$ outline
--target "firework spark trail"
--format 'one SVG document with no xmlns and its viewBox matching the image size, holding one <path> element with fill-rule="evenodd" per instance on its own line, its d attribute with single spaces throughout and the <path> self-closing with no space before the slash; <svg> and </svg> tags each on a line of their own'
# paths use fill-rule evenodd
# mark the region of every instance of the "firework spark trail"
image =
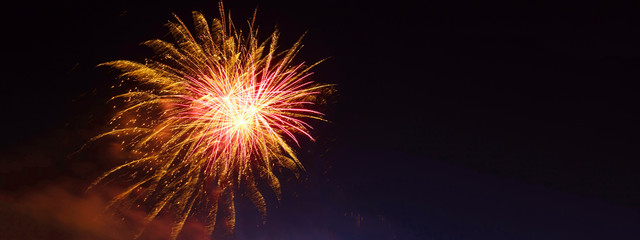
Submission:
<svg viewBox="0 0 640 240">
<path fill-rule="evenodd" d="M 100 64 L 120 70 L 123 81 L 133 80 L 137 86 L 128 92 L 114 97 L 113 101 L 120 99 L 127 104 L 112 119 L 113 130 L 95 137 L 92 141 L 109 135 L 122 139 L 122 149 L 135 155 L 130 161 L 107 172 L 96 180 L 92 186 L 118 174 L 125 176 L 133 183 L 112 200 L 112 207 L 150 206 L 145 221 L 145 225 L 164 212 L 172 212 L 176 220 L 171 230 L 171 238 L 177 238 L 187 218 L 195 211 L 208 213 L 203 217 L 207 224 L 207 235 L 213 232 L 219 210 L 229 213 L 224 219 L 226 225 L 233 229 L 235 221 L 234 197 L 241 190 L 258 208 L 262 214 L 266 214 L 266 203 L 256 181 L 265 181 L 279 198 L 281 185 L 273 170 L 284 168 L 296 173 L 303 169 L 289 141 L 299 146 L 298 134 L 314 140 L 309 131 L 312 127 L 302 119 L 322 119 L 323 113 L 310 109 L 329 85 L 316 84 L 308 80 L 309 70 L 318 63 L 309 66 L 291 63 L 301 46 L 299 39 L 291 48 L 277 53 L 278 31 L 274 32 L 265 42 L 258 42 L 254 28 L 255 12 L 247 35 L 243 35 L 225 15 L 220 3 L 220 17 L 209 24 L 201 13 L 193 12 L 195 31 L 193 35 L 179 18 L 167 25 L 176 43 L 154 40 L 143 43 L 155 51 L 156 57 L 143 63 L 122 60 Z"/>
</svg>

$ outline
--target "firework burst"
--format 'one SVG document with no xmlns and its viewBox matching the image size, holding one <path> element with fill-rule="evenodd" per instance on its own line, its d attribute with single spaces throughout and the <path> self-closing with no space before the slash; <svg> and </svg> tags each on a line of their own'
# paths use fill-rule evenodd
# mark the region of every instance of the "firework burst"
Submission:
<svg viewBox="0 0 640 240">
<path fill-rule="evenodd" d="M 288 50 L 277 51 L 278 31 L 274 32 L 265 42 L 257 41 L 257 31 L 254 27 L 255 14 L 249 24 L 250 30 L 245 34 L 237 30 L 220 5 L 221 16 L 209 24 L 200 12 L 193 12 L 195 31 L 190 32 L 185 24 L 176 16 L 176 21 L 167 24 L 175 43 L 153 40 L 143 43 L 155 51 L 155 57 L 142 63 L 120 60 L 100 65 L 118 69 L 124 82 L 133 81 L 135 86 L 128 92 L 115 97 L 111 100 L 122 104 L 112 121 L 113 129 L 92 139 L 94 140 L 110 136 L 118 138 L 123 149 L 132 156 L 130 160 L 99 177 L 92 186 L 115 176 L 125 177 L 132 183 L 112 200 L 112 207 L 146 207 L 145 226 L 161 213 L 172 213 L 175 219 L 171 233 L 172 240 L 177 237 L 188 217 L 203 214 L 199 217 L 207 223 L 207 234 L 211 236 L 219 214 L 224 212 L 223 223 L 232 230 L 235 224 L 234 198 L 240 192 L 251 200 L 262 214 L 266 214 L 266 203 L 257 182 L 265 182 L 280 197 L 280 183 L 273 170 L 288 169 L 296 173 L 303 169 L 290 144 L 298 145 L 299 136 L 314 140 L 308 131 L 312 128 L 304 119 L 322 119 L 322 113 L 311 109 L 327 86 L 308 81 L 309 69 L 316 65 L 291 64 L 301 45 L 299 40 Z"/>
</svg>

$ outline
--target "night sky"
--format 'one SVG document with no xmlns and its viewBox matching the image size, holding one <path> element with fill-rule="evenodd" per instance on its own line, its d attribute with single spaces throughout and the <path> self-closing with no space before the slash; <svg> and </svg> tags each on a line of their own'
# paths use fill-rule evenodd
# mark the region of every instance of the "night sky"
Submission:
<svg viewBox="0 0 640 240">
<path fill-rule="evenodd" d="M 523 3 L 472 1 L 392 1 L 375 3 L 371 1 L 226 1 L 225 6 L 238 26 L 245 27 L 245 22 L 258 7 L 257 23 L 263 40 L 276 26 L 281 32 L 280 47 L 288 47 L 307 30 L 298 62 L 329 59 L 314 69 L 313 81 L 337 84 L 338 93 L 329 97 L 325 112 L 329 122 L 314 122 L 316 142 L 303 142 L 298 154 L 307 171 L 300 179 L 284 176 L 282 201 L 269 194 L 267 222 L 263 223 L 256 209 L 246 200 L 239 200 L 238 219 L 234 239 L 640 239 L 640 117 L 638 113 L 640 68 L 640 5 L 606 5 L 584 2 Z M 200 10 L 210 19 L 218 16 L 217 1 L 23 1 L 3 8 L 3 47 L 0 152 L 0 239 L 128 239 L 133 231 L 120 221 L 101 217 L 111 194 L 108 190 L 84 192 L 91 181 L 117 163 L 107 142 L 74 154 L 90 138 L 105 130 L 112 111 L 105 101 L 123 90 L 109 88 L 115 83 L 114 74 L 95 65 L 117 59 L 142 61 L 153 53 L 139 43 L 156 38 L 171 40 L 165 25 L 176 14 L 190 24 L 191 11 Z M 165 239 L 169 220 L 160 218 L 143 239 Z M 181 238 L 192 239 L 201 226 L 194 222 L 187 225 Z"/>
</svg>

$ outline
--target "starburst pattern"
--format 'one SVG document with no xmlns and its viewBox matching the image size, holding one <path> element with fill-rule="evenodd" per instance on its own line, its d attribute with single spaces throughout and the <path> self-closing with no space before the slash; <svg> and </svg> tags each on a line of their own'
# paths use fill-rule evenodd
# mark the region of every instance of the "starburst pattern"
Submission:
<svg viewBox="0 0 640 240">
<path fill-rule="evenodd" d="M 237 30 L 220 5 L 221 17 L 208 23 L 200 12 L 192 12 L 196 30 L 192 33 L 178 17 L 167 25 L 175 41 L 152 40 L 143 43 L 155 51 L 155 56 L 144 63 L 122 60 L 101 64 L 119 70 L 123 83 L 136 82 L 129 92 L 114 97 L 111 101 L 123 103 L 112 121 L 113 129 L 92 139 L 94 140 L 110 136 L 120 139 L 122 148 L 133 156 L 129 161 L 107 172 L 95 181 L 94 185 L 116 176 L 125 177 L 132 183 L 112 200 L 112 207 L 146 206 L 145 225 L 164 212 L 171 212 L 175 218 L 171 238 L 176 238 L 188 217 L 205 212 L 201 217 L 207 224 L 207 234 L 211 236 L 218 218 L 232 231 L 235 220 L 234 198 L 241 192 L 254 203 L 262 214 L 266 214 L 266 202 L 256 182 L 263 181 L 280 197 L 280 184 L 274 169 L 288 169 L 297 174 L 303 168 L 290 144 L 299 145 L 299 136 L 314 140 L 308 131 L 312 128 L 304 119 L 322 119 L 323 114 L 312 108 L 329 85 L 321 85 L 308 80 L 310 68 L 317 65 L 291 64 L 301 45 L 299 40 L 286 50 L 277 52 L 278 32 L 274 32 L 265 42 L 258 41 L 253 17 L 249 24 L 249 31 L 245 34 Z M 219 218 L 220 212 L 227 213 Z"/>
</svg>

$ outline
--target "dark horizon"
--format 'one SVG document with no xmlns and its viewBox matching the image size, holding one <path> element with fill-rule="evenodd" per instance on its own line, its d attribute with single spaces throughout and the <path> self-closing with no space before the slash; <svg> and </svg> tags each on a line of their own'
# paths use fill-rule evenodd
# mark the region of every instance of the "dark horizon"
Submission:
<svg viewBox="0 0 640 240">
<path fill-rule="evenodd" d="M 228 1 L 223 4 L 239 28 L 246 29 L 246 19 L 250 18 L 255 7 L 262 40 L 277 27 L 281 33 L 280 47 L 286 48 L 307 31 L 297 61 L 313 62 L 329 58 L 314 69 L 313 81 L 337 84 L 337 95 L 330 97 L 326 107 L 328 123 L 314 122 L 316 142 L 304 142 L 297 151 L 307 171 L 303 178 L 283 180 L 283 201 L 268 200 L 266 225 L 249 203 L 240 202 L 235 239 L 462 239 L 634 239 L 640 236 L 640 171 L 637 80 L 640 76 L 640 23 L 636 5 L 616 5 L 612 3 L 547 3 L 401 2 L 369 3 Z M 122 59 L 142 61 L 153 53 L 139 43 L 156 38 L 171 40 L 163 24 L 177 16 L 191 25 L 191 11 L 202 11 L 208 19 L 218 18 L 217 1 L 183 1 L 179 2 L 127 1 L 84 3 L 80 1 L 21 3 L 4 16 L 7 58 L 3 99 L 5 132 L 0 139 L 0 197 L 1 237 L 29 239 L 51 236 L 55 239 L 97 237 L 118 240 L 118 235 L 109 234 L 109 228 L 128 229 L 120 223 L 96 223 L 85 219 L 107 202 L 106 193 L 83 193 L 90 181 L 118 162 L 107 145 L 74 154 L 87 140 L 103 130 L 111 112 L 104 103 L 121 89 L 109 87 L 118 82 L 110 72 L 96 67 L 99 63 Z M 157 230 L 167 224 L 159 220 Z"/>
</svg>

